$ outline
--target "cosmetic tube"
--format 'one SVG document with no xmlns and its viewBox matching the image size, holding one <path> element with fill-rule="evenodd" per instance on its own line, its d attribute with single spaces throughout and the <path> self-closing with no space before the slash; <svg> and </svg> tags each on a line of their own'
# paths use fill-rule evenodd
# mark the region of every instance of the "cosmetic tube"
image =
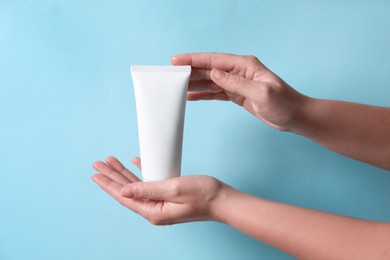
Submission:
<svg viewBox="0 0 390 260">
<path fill-rule="evenodd" d="M 142 176 L 144 181 L 158 181 L 180 176 L 182 151 L 184 120 L 185 113 L 186 97 L 191 70 L 191 66 L 131 66 L 131 71 L 134 87 L 136 104 L 140 153 L 142 168 Z"/>
</svg>

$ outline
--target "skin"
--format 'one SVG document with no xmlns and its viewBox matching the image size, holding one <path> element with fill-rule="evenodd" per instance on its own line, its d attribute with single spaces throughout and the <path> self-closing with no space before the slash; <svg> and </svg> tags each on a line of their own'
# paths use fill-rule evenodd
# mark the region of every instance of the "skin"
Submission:
<svg viewBox="0 0 390 260">
<path fill-rule="evenodd" d="M 390 170 L 390 123 L 390 107 L 379 107 L 347 102 L 311 98 L 298 92 L 267 68 L 255 56 L 245 56 L 217 53 L 196 53 L 194 54 L 185 54 L 172 57 L 171 62 L 175 65 L 191 65 L 193 69 L 190 82 L 188 100 L 230 100 L 243 107 L 256 117 L 277 130 L 292 132 L 308 138 L 334 151 L 355 159 L 386 169 Z M 217 78 L 221 73 L 223 78 Z"/>
<path fill-rule="evenodd" d="M 196 221 L 212 220 L 227 224 L 259 240 L 269 244 L 301 259 L 390 259 L 390 223 L 374 222 L 294 206 L 267 200 L 243 193 L 209 176 L 185 176 L 157 182 L 143 182 L 126 168 L 115 157 L 107 157 L 106 162 L 98 161 L 92 166 L 99 172 L 91 177 L 100 187 L 124 206 L 141 215 L 154 225 L 166 225 Z M 390 108 L 370 106 L 360 104 L 311 98 L 299 93 L 268 69 L 256 57 L 216 53 L 195 53 L 176 56 L 171 59 L 173 65 L 192 65 L 192 71 L 187 100 L 229 100 L 243 107 L 256 117 L 277 130 L 295 133 L 306 137 L 330 149 L 350 157 L 385 169 L 390 170 Z M 141 169 L 140 158 L 134 158 L 133 163 Z"/>
</svg>

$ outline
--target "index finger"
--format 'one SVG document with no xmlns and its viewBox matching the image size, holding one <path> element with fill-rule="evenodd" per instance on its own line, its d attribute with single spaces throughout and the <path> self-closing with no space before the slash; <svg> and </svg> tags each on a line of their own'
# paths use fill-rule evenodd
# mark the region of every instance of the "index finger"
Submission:
<svg viewBox="0 0 390 260">
<path fill-rule="evenodd" d="M 243 64 L 245 61 L 245 57 L 243 56 L 225 53 L 185 53 L 187 54 L 182 54 L 171 57 L 171 63 L 174 65 L 191 65 L 192 67 L 199 68 L 213 69 L 214 68 L 225 71 L 231 71 L 238 64 Z"/>
</svg>

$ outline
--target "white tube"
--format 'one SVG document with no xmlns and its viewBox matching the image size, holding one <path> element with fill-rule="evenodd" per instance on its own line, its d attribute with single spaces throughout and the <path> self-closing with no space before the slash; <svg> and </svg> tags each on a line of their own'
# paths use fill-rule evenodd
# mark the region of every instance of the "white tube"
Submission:
<svg viewBox="0 0 390 260">
<path fill-rule="evenodd" d="M 131 66 L 131 73 L 134 85 L 137 114 L 140 152 L 142 167 L 142 175 L 144 181 L 157 181 L 180 176 L 184 119 L 185 112 L 186 96 L 191 69 L 191 66 Z"/>
</svg>

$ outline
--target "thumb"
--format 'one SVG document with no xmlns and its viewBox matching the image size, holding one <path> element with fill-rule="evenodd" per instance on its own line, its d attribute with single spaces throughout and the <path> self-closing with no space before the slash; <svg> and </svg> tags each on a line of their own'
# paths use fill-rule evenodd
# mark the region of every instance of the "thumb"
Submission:
<svg viewBox="0 0 390 260">
<path fill-rule="evenodd" d="M 253 82 L 252 81 L 240 76 L 232 74 L 227 73 L 227 72 L 216 69 L 213 69 L 210 74 L 212 81 L 225 90 L 240 96 L 249 97 L 252 90 L 255 87 Z"/>
<path fill-rule="evenodd" d="M 165 184 L 164 180 L 163 182 L 159 181 L 157 182 L 141 182 L 128 184 L 124 186 L 121 190 L 121 193 L 123 197 L 138 199 L 163 200 L 167 200 L 169 197 L 168 190 L 169 192 L 169 186 Z"/>
</svg>

